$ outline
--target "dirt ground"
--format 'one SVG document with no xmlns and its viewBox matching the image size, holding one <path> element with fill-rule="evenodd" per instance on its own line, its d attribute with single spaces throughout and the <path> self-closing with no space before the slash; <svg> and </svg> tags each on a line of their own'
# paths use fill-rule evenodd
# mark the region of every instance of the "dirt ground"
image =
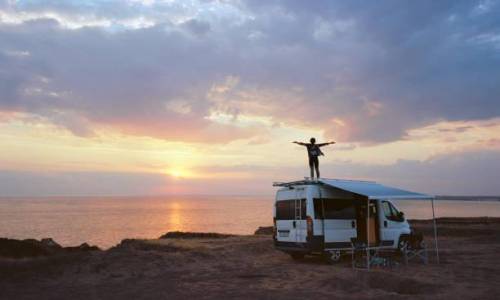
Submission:
<svg viewBox="0 0 500 300">
<path fill-rule="evenodd" d="M 430 264 L 426 265 L 416 263 L 368 271 L 352 269 L 348 258 L 335 265 L 330 265 L 318 258 L 312 257 L 299 261 L 292 260 L 289 256 L 274 249 L 271 236 L 237 236 L 222 238 L 199 238 L 187 239 L 173 238 L 157 240 L 125 240 L 120 245 L 108 250 L 34 258 L 14 259 L 0 258 L 0 299 L 214 299 L 236 298 L 241 299 L 377 299 L 422 298 L 431 299 L 500 299 L 500 219 L 469 219 L 439 219 L 439 240 L 441 264 L 436 264 L 432 252 Z M 432 227 L 429 221 L 414 221 L 414 227 L 425 233 L 428 244 L 432 241 Z"/>
</svg>

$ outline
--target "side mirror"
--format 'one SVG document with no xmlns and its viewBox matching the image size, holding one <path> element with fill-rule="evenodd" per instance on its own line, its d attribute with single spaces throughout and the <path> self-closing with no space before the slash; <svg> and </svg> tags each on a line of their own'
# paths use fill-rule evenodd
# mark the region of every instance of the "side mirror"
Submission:
<svg viewBox="0 0 500 300">
<path fill-rule="evenodd" d="M 401 220 L 404 220 L 404 213 L 403 212 L 399 212 L 398 214 L 398 218 Z"/>
</svg>

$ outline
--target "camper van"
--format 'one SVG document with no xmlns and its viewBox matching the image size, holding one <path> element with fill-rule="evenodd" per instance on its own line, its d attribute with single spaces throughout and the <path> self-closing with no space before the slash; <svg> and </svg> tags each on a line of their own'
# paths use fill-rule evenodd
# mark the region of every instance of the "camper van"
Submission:
<svg viewBox="0 0 500 300">
<path fill-rule="evenodd" d="M 274 185 L 280 187 L 276 194 L 274 209 L 274 240 L 276 248 L 289 254 L 295 259 L 299 259 L 308 254 L 319 254 L 324 255 L 332 262 L 338 261 L 343 253 L 351 250 L 353 239 L 364 242 L 371 247 L 389 248 L 398 249 L 402 240 L 411 233 L 410 226 L 403 214 L 391 200 L 412 198 L 416 199 L 429 197 L 425 195 L 414 193 L 381 185 L 374 182 L 331 179 L 321 179 L 317 180 L 306 180 L 284 183 L 275 183 Z"/>
</svg>

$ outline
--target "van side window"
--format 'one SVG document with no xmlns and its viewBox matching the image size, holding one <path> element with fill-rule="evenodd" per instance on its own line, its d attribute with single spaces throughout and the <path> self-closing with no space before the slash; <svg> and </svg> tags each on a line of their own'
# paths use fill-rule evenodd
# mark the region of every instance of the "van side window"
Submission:
<svg viewBox="0 0 500 300">
<path fill-rule="evenodd" d="M 403 221 L 400 216 L 399 213 L 399 212 L 390 202 L 384 201 L 382 202 L 382 206 L 384 213 L 385 217 L 389 220 L 399 222 Z"/>
<path fill-rule="evenodd" d="M 392 213 L 391 208 L 389 204 L 389 202 L 383 201 L 382 204 L 383 211 L 386 218 L 390 220 L 392 217 Z"/>
<path fill-rule="evenodd" d="M 396 208 L 395 206 L 390 203 L 389 204 L 391 208 L 391 210 L 394 216 L 398 216 L 399 218 L 399 213 L 400 213 Z"/>
<path fill-rule="evenodd" d="M 314 199 L 315 219 L 356 219 L 356 210 L 354 204 L 352 200 L 336 199 Z M 324 215 L 322 214 L 324 209 Z"/>
<path fill-rule="evenodd" d="M 277 201 L 276 204 L 276 219 L 279 220 L 295 220 L 295 204 L 296 200 L 285 200 L 281 201 Z M 302 219 L 306 219 L 306 199 L 300 199 L 300 203 L 298 200 L 297 202 L 301 207 L 301 214 L 300 218 Z M 298 210 L 297 208 L 297 212 L 299 212 Z"/>
</svg>

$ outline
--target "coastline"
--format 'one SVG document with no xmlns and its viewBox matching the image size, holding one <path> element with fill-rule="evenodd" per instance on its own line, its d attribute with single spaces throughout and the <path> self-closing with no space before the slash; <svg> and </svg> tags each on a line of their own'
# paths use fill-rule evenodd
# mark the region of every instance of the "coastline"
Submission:
<svg viewBox="0 0 500 300">
<path fill-rule="evenodd" d="M 500 292 L 500 288 L 495 282 L 500 282 L 498 249 L 500 249 L 500 218 L 437 218 L 441 264 L 437 265 L 433 260 L 433 252 L 429 253 L 430 265 L 416 264 L 391 268 L 380 268 L 369 272 L 352 270 L 348 258 L 336 265 L 328 265 L 315 256 L 298 262 L 292 260 L 289 256 L 274 249 L 269 231 L 264 229 L 264 234 L 254 235 L 234 235 L 175 233 L 161 239 L 127 239 L 107 250 L 72 247 L 71 251 L 66 251 L 33 257 L 16 258 L 0 257 L 0 299 L 38 299 L 42 298 L 59 299 L 114 299 L 133 298 L 142 299 L 165 298 L 174 299 L 189 298 L 271 298 L 275 299 L 324 298 L 333 297 L 357 299 L 425 297 L 430 298 L 471 298 L 494 299 Z M 432 220 L 411 220 L 412 226 L 424 234 L 430 249 L 432 248 Z"/>
</svg>

